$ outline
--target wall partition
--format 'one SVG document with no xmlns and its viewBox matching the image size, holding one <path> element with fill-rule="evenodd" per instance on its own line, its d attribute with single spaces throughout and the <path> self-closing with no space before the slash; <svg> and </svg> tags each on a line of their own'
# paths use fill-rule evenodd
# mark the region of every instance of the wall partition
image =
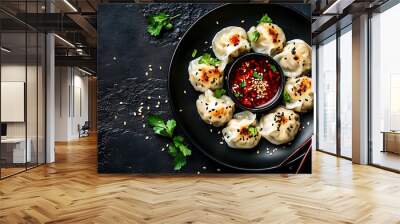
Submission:
<svg viewBox="0 0 400 224">
<path fill-rule="evenodd" d="M 4 178 L 37 166 L 45 162 L 45 85 L 45 34 L 23 22 L 11 14 L 5 13 L 2 11 L 0 16 L 13 22 L 8 24 L 0 24 L 0 37 L 1 55 L 0 60 L 1 104 L 0 108 L 1 112 L 1 133 L 0 156 L 0 179 Z M 31 2 L 23 2 L 21 1 L 18 6 L 26 12 L 38 12 L 34 10 L 39 10 L 39 1 Z"/>
</svg>

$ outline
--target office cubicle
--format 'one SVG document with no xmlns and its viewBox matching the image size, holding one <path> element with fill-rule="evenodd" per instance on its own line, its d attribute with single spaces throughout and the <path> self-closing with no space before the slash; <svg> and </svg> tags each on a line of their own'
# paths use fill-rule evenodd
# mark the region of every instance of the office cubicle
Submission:
<svg viewBox="0 0 400 224">
<path fill-rule="evenodd" d="M 0 10 L 0 44 L 1 48 L 0 65 L 0 91 L 1 89 L 0 106 L 1 135 L 0 154 L 0 179 L 4 178 L 37 166 L 45 162 L 45 60 L 46 56 L 45 51 L 45 34 L 25 23 L 26 19 L 27 13 L 35 13 L 45 10 L 43 1 L 21 1 L 16 5 L 8 5 Z M 8 7 L 18 7 L 21 13 L 15 15 L 3 10 Z"/>
</svg>

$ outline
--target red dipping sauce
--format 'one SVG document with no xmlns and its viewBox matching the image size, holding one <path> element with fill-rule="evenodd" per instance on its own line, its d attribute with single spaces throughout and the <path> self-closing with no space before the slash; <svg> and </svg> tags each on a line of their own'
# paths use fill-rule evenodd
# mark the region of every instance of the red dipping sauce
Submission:
<svg viewBox="0 0 400 224">
<path fill-rule="evenodd" d="M 281 75 L 278 69 L 266 59 L 262 57 L 252 57 L 242 61 L 236 66 L 235 70 L 231 71 L 232 78 L 230 78 L 230 84 L 231 90 L 236 99 L 244 106 L 248 108 L 259 108 L 269 104 L 270 101 L 274 99 L 280 88 L 281 84 Z"/>
</svg>

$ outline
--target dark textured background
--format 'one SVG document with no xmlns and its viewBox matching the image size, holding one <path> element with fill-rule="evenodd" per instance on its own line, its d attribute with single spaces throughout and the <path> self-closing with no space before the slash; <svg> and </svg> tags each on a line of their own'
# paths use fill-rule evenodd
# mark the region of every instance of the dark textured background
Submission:
<svg viewBox="0 0 400 224">
<path fill-rule="evenodd" d="M 212 9 L 220 5 L 213 3 L 204 4 L 182 3 L 154 4 L 105 4 L 100 6 L 98 10 L 98 127 L 98 171 L 103 173 L 114 172 L 147 173 L 178 173 L 173 170 L 172 159 L 168 154 L 166 145 L 168 140 L 154 135 L 152 129 L 147 126 L 146 119 L 148 114 L 159 114 L 166 119 L 172 118 L 167 93 L 167 80 L 169 63 L 180 37 L 185 33 L 192 23 Z M 187 166 L 179 172 L 188 173 L 215 173 L 219 172 L 230 173 L 239 172 L 216 163 L 191 146 L 193 155 L 189 157 Z M 146 32 L 146 16 L 160 11 L 164 11 L 171 15 L 182 14 L 174 20 L 174 30 L 162 33 L 161 37 L 150 37 Z M 296 156 L 298 159 L 276 170 L 268 171 L 268 173 L 293 173 L 299 168 L 307 147 L 298 152 Z M 311 173 L 311 156 L 309 155 L 300 170 L 301 173 Z M 309 6 L 299 4 L 289 6 L 309 16 Z M 175 133 L 181 134 L 178 126 Z M 151 64 L 152 71 L 148 68 Z"/>
</svg>

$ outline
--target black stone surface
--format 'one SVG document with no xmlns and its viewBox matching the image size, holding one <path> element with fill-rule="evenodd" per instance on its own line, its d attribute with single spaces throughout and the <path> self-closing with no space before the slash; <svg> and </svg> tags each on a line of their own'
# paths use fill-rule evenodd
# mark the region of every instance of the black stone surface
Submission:
<svg viewBox="0 0 400 224">
<path fill-rule="evenodd" d="M 124 172 L 141 174 L 153 173 L 234 173 L 238 171 L 217 164 L 192 146 L 192 154 L 188 160 L 188 165 L 178 172 L 173 170 L 172 159 L 167 152 L 168 139 L 154 135 L 152 129 L 147 126 L 146 119 L 149 114 L 159 114 L 166 119 L 172 118 L 167 93 L 167 80 L 169 64 L 174 51 L 179 39 L 196 20 L 220 4 L 171 3 L 167 4 L 154 3 L 152 4 L 104 4 L 99 6 L 98 11 L 98 133 L 98 171 L 102 173 Z M 159 37 L 151 37 L 146 32 L 146 16 L 161 11 L 167 12 L 171 15 L 181 14 L 178 18 L 174 19 L 174 30 L 165 32 Z M 277 170 L 267 171 L 271 173 L 294 173 L 302 163 L 301 173 L 311 173 L 311 163 L 302 164 L 303 157 L 307 148 L 304 148 L 295 156 L 299 158 Z M 309 8 L 300 4 L 290 6 L 306 14 L 309 13 Z M 179 125 L 175 132 L 181 134 Z"/>
</svg>

